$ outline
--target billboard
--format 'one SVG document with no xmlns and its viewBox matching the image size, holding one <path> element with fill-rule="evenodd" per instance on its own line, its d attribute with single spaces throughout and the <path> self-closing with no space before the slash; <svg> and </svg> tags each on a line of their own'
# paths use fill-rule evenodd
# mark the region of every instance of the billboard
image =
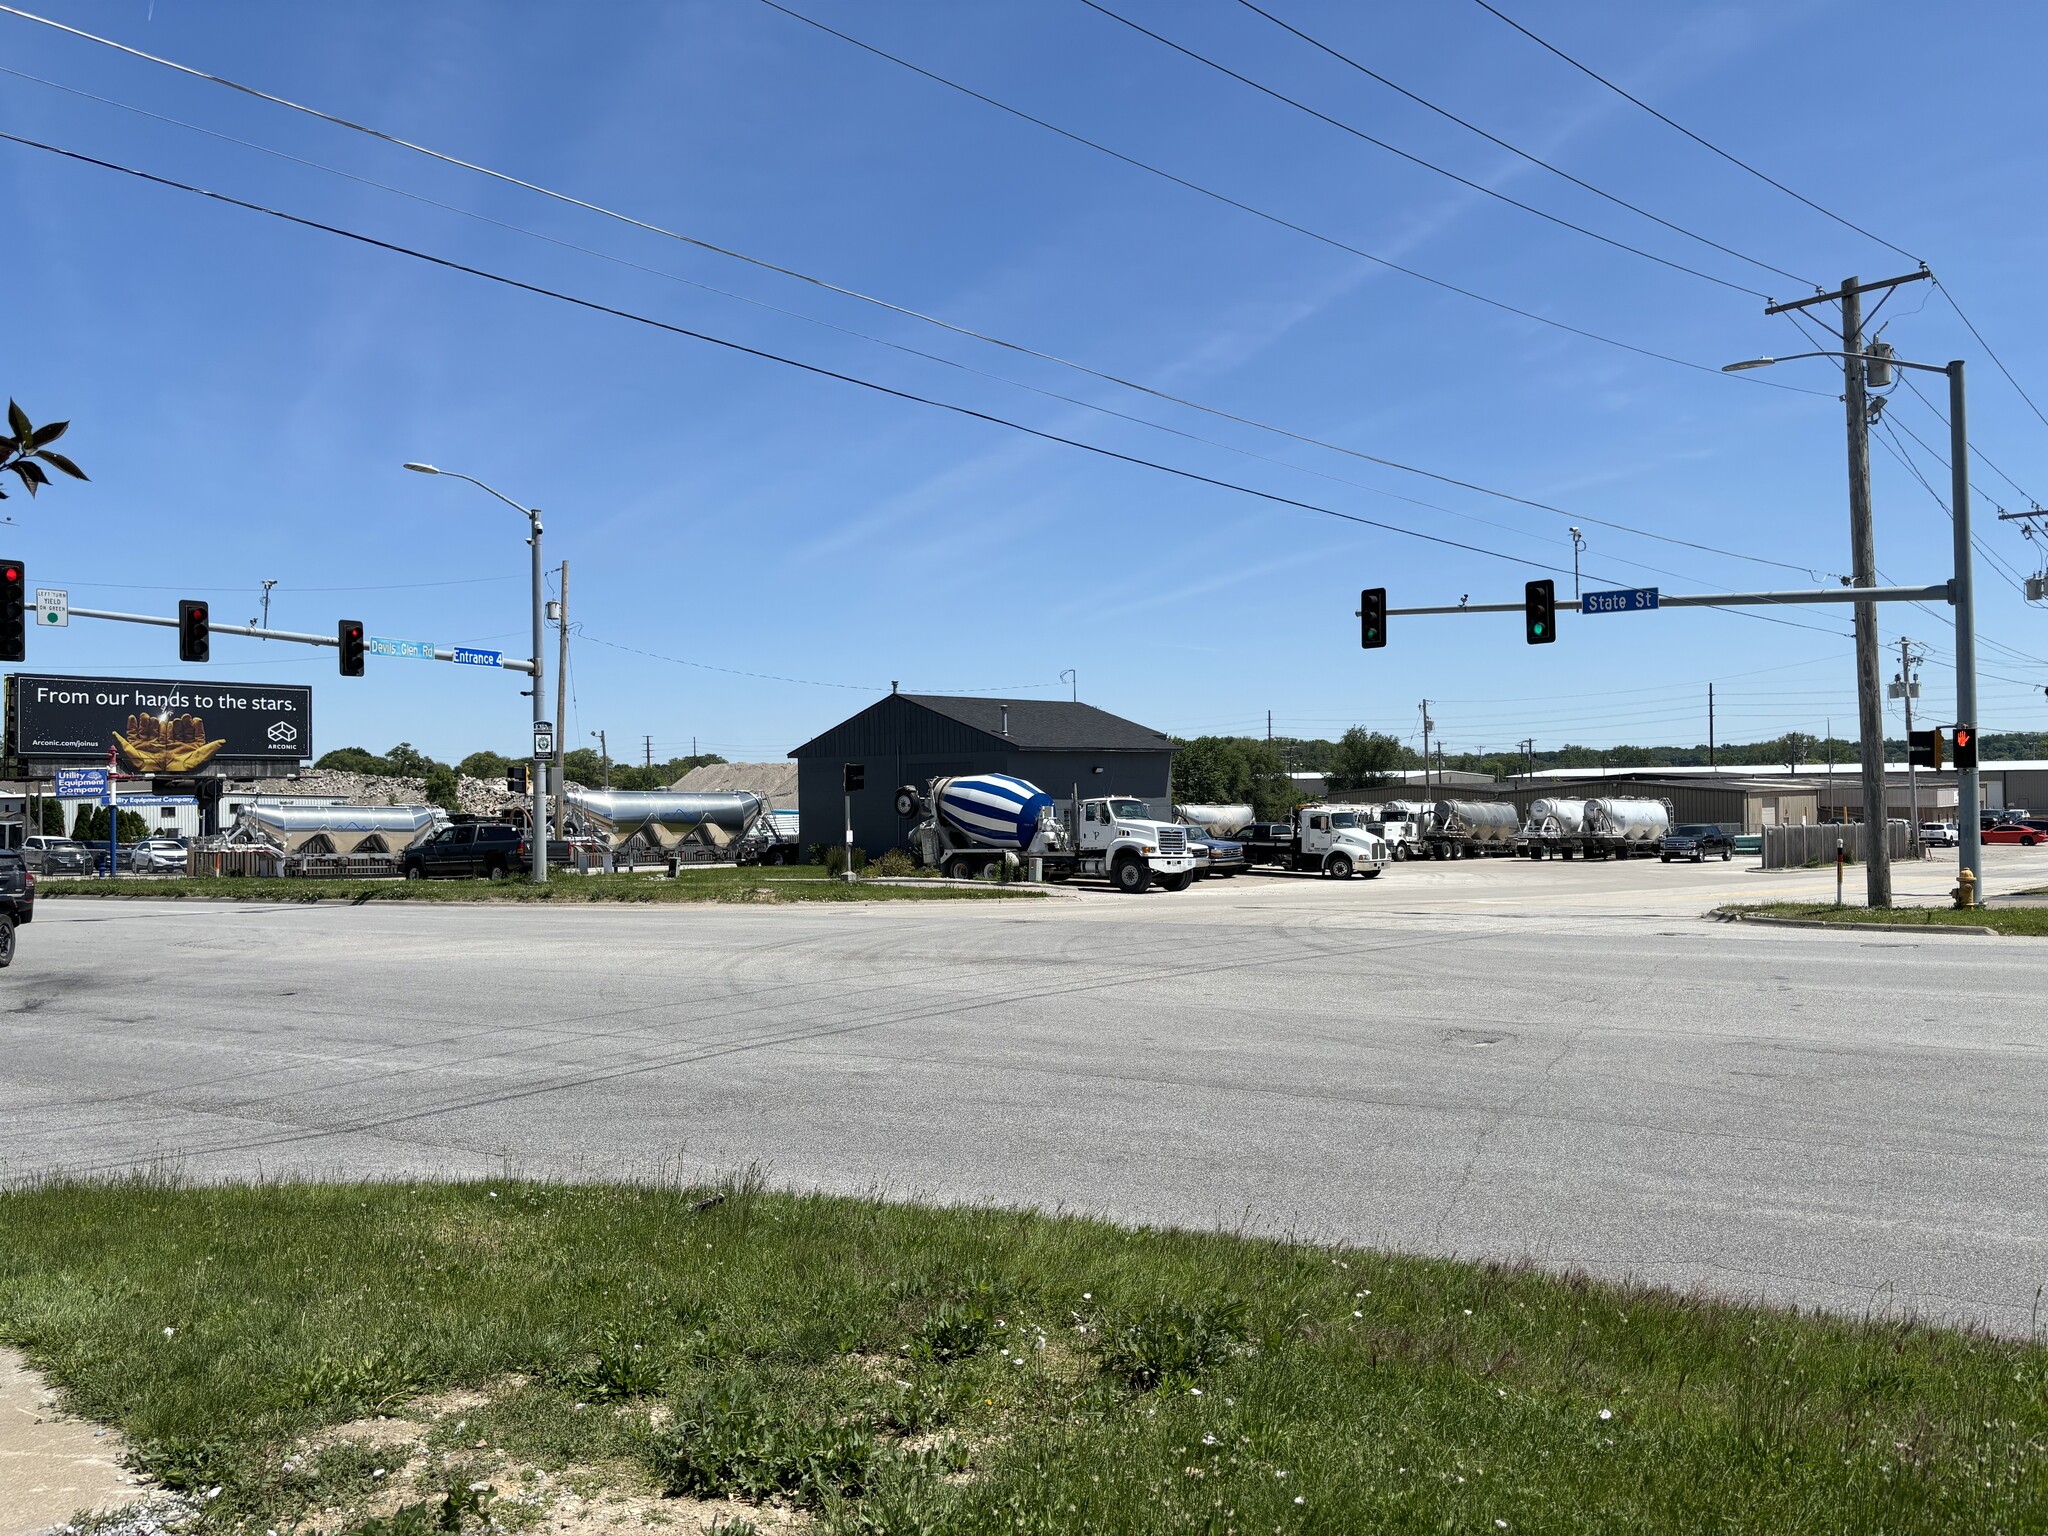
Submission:
<svg viewBox="0 0 2048 1536">
<path fill-rule="evenodd" d="M 118 750 L 120 768 L 127 773 L 177 775 L 203 771 L 217 762 L 298 763 L 311 757 L 311 688 L 303 686 L 49 676 L 18 673 L 7 678 L 6 731 L 8 756 L 25 761 L 74 760 L 104 764 L 110 749 Z"/>
</svg>

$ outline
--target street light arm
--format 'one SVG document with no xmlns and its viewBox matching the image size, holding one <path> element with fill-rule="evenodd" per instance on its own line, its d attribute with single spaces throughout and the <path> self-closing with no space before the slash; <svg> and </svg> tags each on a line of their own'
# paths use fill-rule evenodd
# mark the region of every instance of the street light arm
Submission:
<svg viewBox="0 0 2048 1536">
<path fill-rule="evenodd" d="M 1724 365 L 1721 372 L 1733 373 L 1771 366 L 1781 362 L 1818 358 L 1853 359 L 1868 362 L 1883 362 L 1895 367 L 1944 374 L 1948 373 L 1949 365 L 1935 365 L 1911 361 L 1896 357 L 1861 352 L 1853 353 L 1838 351 L 1816 351 L 1780 357 L 1761 357 Z"/>
<path fill-rule="evenodd" d="M 483 490 L 516 510 L 533 522 L 537 529 L 540 525 L 540 517 L 537 509 L 529 508 L 505 495 L 481 480 L 460 472 L 442 469 L 421 463 L 408 462 L 401 467 L 417 472 L 461 479 Z"/>
</svg>

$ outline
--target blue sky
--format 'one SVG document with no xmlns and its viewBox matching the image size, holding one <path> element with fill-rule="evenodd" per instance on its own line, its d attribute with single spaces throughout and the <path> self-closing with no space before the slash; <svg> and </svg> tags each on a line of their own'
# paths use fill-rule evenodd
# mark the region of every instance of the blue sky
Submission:
<svg viewBox="0 0 2048 1536">
<path fill-rule="evenodd" d="M 408 458 L 460 469 L 546 510 L 549 560 L 571 563 L 571 745 L 605 728 L 616 751 L 776 757 L 888 688 L 1062 694 L 1071 667 L 1085 699 L 1168 730 L 1332 734 L 1355 722 L 1413 737 L 1423 696 L 1454 750 L 1703 739 L 1710 680 L 1723 741 L 1855 725 L 1847 609 L 1800 610 L 1797 627 L 1711 612 L 1566 619 L 1557 646 L 1526 648 L 1514 616 L 1397 620 L 1384 652 L 1357 649 L 1357 590 L 1384 584 L 1394 604 L 1515 599 L 1538 565 L 1571 568 L 1570 521 L 1181 407 L 526 192 L 15 18 L 0 16 L 0 65 L 412 193 L 414 199 L 3 73 L 0 127 L 1085 442 L 1509 555 L 1494 559 L 1151 471 L 498 286 L 15 146 L 0 144 L 0 281 L 11 315 L 0 385 L 38 419 L 72 418 L 68 448 L 94 480 L 8 501 L 7 551 L 78 604 L 169 613 L 178 595 L 208 596 L 218 621 L 248 619 L 274 577 L 273 624 L 314 631 L 360 616 L 373 633 L 524 651 L 527 560 L 517 514 L 461 483 L 401 473 Z M 341 7 L 46 0 L 26 8 L 766 261 L 1241 416 L 1567 509 L 1587 531 L 1586 583 L 1700 591 L 1813 585 L 1849 568 L 1840 376 L 1811 361 L 1728 379 L 1721 362 L 1808 349 L 1759 299 L 1619 252 L 1402 162 L 1068 0 L 795 6 L 944 76 L 1290 221 L 1552 319 L 1706 366 L 1688 370 L 1499 312 L 1218 203 L 982 105 L 749 0 L 606 6 L 370 3 Z M 2033 77 L 2048 19 L 2026 5 L 1804 4 L 1502 6 L 1504 10 L 1714 142 L 1932 265 L 2036 399 L 2048 403 L 2041 303 L 2043 146 Z M 1376 136 L 1600 233 L 1779 298 L 1915 265 L 1710 155 L 1463 0 L 1411 8 L 1274 0 L 1268 9 L 1401 84 L 1609 191 L 1808 281 L 1771 274 L 1619 210 L 1398 97 L 1229 0 L 1115 0 L 1113 9 Z M 342 681 L 329 654 L 219 637 L 213 677 L 315 684 L 317 746 L 515 747 L 527 709 L 511 676 L 394 660 Z M 2048 497 L 2048 433 L 1929 284 L 1903 288 L 1878 316 L 1901 357 L 1970 359 L 1972 441 L 2027 492 Z M 1979 561 L 1983 727 L 2048 727 L 2048 642 L 2014 585 Z M 1879 437 L 1873 448 L 1880 569 L 1900 583 L 1947 577 L 1949 520 Z M 178 677 L 168 632 L 84 621 L 32 637 L 36 669 Z M 1935 613 L 1888 607 L 1882 629 L 1929 643 L 1925 716 L 1951 717 L 1953 630 Z M 2038 562 L 1992 505 L 2026 506 L 2021 491 L 1978 464 L 1982 537 L 2021 574 Z M 1886 415 L 1946 455 L 1945 428 L 1902 388 Z M 1595 518 L 1785 563 L 1790 571 L 1594 526 Z M 1901 436 L 1943 496 L 1947 471 Z"/>
</svg>

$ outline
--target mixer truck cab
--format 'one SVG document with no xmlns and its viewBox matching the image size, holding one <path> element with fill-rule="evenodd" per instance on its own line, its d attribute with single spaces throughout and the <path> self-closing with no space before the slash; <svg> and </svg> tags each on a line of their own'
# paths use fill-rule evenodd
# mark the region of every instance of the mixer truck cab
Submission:
<svg viewBox="0 0 2048 1536">
<path fill-rule="evenodd" d="M 1032 783 L 1009 775 L 983 774 L 931 780 L 927 786 L 905 785 L 896 792 L 897 814 L 924 818 L 908 833 L 908 843 L 919 864 L 953 878 L 975 879 L 996 867 L 1012 873 L 1038 864 L 1046 879 L 1060 881 L 1079 875 L 1106 879 L 1122 892 L 1141 893 L 1156 881 L 1165 891 L 1184 891 L 1193 881 L 1196 865 L 1183 826 L 1152 820 L 1144 801 L 1120 796 L 1080 801 L 1064 819 L 1051 797 Z"/>
<path fill-rule="evenodd" d="M 1321 805 L 1298 808 L 1288 822 L 1252 824 L 1242 836 L 1247 856 L 1255 862 L 1297 871 L 1311 871 L 1342 880 L 1355 873 L 1375 879 L 1390 860 L 1387 842 L 1374 831 L 1358 807 Z"/>
</svg>

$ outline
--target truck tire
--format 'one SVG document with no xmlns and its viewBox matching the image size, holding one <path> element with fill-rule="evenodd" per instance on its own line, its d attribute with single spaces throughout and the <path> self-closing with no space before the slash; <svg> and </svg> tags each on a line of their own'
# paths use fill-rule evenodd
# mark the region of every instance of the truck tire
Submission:
<svg viewBox="0 0 2048 1536">
<path fill-rule="evenodd" d="M 501 883 L 508 878 L 508 870 L 504 858 L 497 858 L 488 863 L 486 869 L 486 878 L 493 883 Z"/>
<path fill-rule="evenodd" d="M 9 915 L 0 915 L 0 968 L 5 968 L 10 965 L 14 956 L 15 942 L 15 920 Z"/>
<path fill-rule="evenodd" d="M 949 879 L 970 880 L 976 878 L 978 867 L 976 861 L 964 855 L 953 855 L 944 862 L 941 869 L 942 876 Z"/>
<path fill-rule="evenodd" d="M 424 869 L 417 863 L 411 863 L 404 866 L 404 876 L 409 881 L 416 881 L 424 878 Z"/>
<path fill-rule="evenodd" d="M 896 792 L 894 802 L 896 812 L 899 817 L 907 818 L 916 814 L 919 806 L 919 795 L 913 786 L 904 786 Z"/>
<path fill-rule="evenodd" d="M 1189 873 L 1158 877 L 1158 884 L 1167 892 L 1176 893 L 1187 890 L 1193 882 L 1193 876 Z"/>
<path fill-rule="evenodd" d="M 1354 871 L 1353 863 L 1347 855 L 1340 853 L 1332 856 L 1324 866 L 1324 872 L 1330 877 L 1341 880 L 1349 879 Z"/>
<path fill-rule="evenodd" d="M 1146 891 L 1152 882 L 1151 868 L 1143 860 L 1133 856 L 1126 856 L 1115 864 L 1112 870 L 1112 880 L 1117 890 L 1127 894 L 1140 894 Z"/>
<path fill-rule="evenodd" d="M 1383 872 L 1383 867 L 1378 868 L 1368 868 L 1360 872 L 1363 878 L 1368 879 L 1374 879 L 1379 877 Z"/>
<path fill-rule="evenodd" d="M 1721 855 L 1724 862 L 1730 860 L 1732 856 L 1732 849 L 1724 848 Z"/>
</svg>

